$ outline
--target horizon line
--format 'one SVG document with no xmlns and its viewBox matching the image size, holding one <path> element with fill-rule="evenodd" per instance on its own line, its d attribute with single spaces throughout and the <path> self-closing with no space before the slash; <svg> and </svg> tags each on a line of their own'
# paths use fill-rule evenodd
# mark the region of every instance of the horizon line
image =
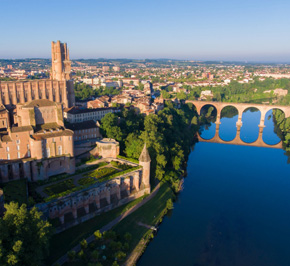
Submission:
<svg viewBox="0 0 290 266">
<path fill-rule="evenodd" d="M 182 59 L 162 58 L 125 58 L 127 57 L 121 58 L 108 58 L 100 57 L 98 58 L 82 58 L 70 59 L 71 61 L 84 60 L 137 60 L 143 61 L 150 60 L 163 60 L 191 62 L 201 62 L 199 63 L 206 62 L 227 63 L 234 63 L 251 64 L 249 63 L 264 64 L 268 63 L 271 64 L 290 64 L 290 61 L 276 61 L 268 60 L 262 61 L 256 60 L 258 61 L 252 60 L 232 60 L 212 59 L 206 59 L 208 60 L 202 59 Z M 34 60 L 38 59 L 43 60 L 51 60 L 51 57 L 25 57 L 21 58 L 0 58 L 0 60 Z"/>
</svg>

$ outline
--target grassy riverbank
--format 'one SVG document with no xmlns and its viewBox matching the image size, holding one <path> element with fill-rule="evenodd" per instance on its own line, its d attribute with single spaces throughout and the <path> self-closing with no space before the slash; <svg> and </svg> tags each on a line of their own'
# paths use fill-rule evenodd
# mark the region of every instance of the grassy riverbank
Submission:
<svg viewBox="0 0 290 266">
<path fill-rule="evenodd" d="M 174 194 L 172 190 L 167 183 L 162 183 L 158 192 L 157 195 L 144 205 L 123 220 L 117 225 L 112 229 L 119 235 L 123 235 L 128 232 L 132 235 L 132 239 L 130 243 L 130 247 L 127 253 L 131 255 L 126 259 L 134 264 L 135 259 L 137 259 L 143 252 L 145 247 L 149 241 L 152 233 L 152 229 L 149 229 L 144 226 L 139 225 L 140 223 L 148 225 L 153 226 L 157 225 L 161 221 L 163 216 L 167 213 L 167 200 L 173 198 Z"/>
<path fill-rule="evenodd" d="M 88 237 L 94 233 L 94 232 L 110 222 L 123 213 L 144 199 L 141 197 L 129 203 L 119 207 L 111 211 L 106 212 L 91 219 L 85 222 L 68 229 L 60 233 L 53 236 L 50 241 L 50 247 L 49 256 L 46 261 L 47 265 L 50 265 L 63 255 L 64 255 L 70 250 L 74 247 L 79 244 L 80 241 Z"/>
</svg>

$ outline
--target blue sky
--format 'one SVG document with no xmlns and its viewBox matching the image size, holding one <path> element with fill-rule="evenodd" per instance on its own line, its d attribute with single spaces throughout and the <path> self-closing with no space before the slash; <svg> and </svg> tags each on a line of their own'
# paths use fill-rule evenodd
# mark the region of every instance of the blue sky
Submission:
<svg viewBox="0 0 290 266">
<path fill-rule="evenodd" d="M 89 1 L 63 0 L 0 0 L 0 23 L 1 27 L 0 44 L 0 58 L 16 58 L 39 57 L 50 58 L 50 49 L 51 41 L 61 40 L 68 43 L 71 58 L 165 58 L 199 60 L 227 60 L 260 61 L 290 62 L 290 0 L 210 0 L 204 1 L 198 0 L 146 0 L 93 0 Z"/>
</svg>

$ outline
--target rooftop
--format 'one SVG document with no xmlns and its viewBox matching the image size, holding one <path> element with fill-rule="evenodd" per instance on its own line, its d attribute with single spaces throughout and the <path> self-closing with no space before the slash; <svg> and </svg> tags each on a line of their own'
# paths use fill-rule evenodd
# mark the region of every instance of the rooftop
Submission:
<svg viewBox="0 0 290 266">
<path fill-rule="evenodd" d="M 94 120 L 88 120 L 90 121 L 86 121 L 78 123 L 67 123 L 66 126 L 68 129 L 75 131 L 76 130 L 88 129 L 93 128 L 97 128 L 96 122 L 92 121 Z"/>
<path fill-rule="evenodd" d="M 77 107 L 74 106 L 70 108 L 66 108 L 65 107 L 64 112 L 71 114 L 75 114 L 88 113 L 101 111 L 106 110 L 115 110 L 119 108 L 110 107 L 108 108 L 103 108 L 87 109 L 81 109 Z"/>
<path fill-rule="evenodd" d="M 34 100 L 23 106 L 26 107 L 38 107 L 51 106 L 55 106 L 56 104 L 56 103 L 46 99 L 37 99 L 39 100 Z"/>
</svg>

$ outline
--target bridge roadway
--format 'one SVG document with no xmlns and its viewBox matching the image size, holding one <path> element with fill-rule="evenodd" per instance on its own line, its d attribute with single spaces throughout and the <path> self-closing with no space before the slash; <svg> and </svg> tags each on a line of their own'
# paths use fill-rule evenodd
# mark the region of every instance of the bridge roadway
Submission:
<svg viewBox="0 0 290 266">
<path fill-rule="evenodd" d="M 286 118 L 290 116 L 290 106 L 268 105 L 261 104 L 243 103 L 230 103 L 224 102 L 202 101 L 195 101 L 187 100 L 186 103 L 191 103 L 195 106 L 197 111 L 199 115 L 202 108 L 207 105 L 211 105 L 215 107 L 217 111 L 216 128 L 215 136 L 211 140 L 206 140 L 202 138 L 198 135 L 199 141 L 206 142 L 219 143 L 237 145 L 242 145 L 259 147 L 276 148 L 282 148 L 282 141 L 275 145 L 270 145 L 265 143 L 262 138 L 265 118 L 266 114 L 269 110 L 275 109 L 279 109 L 284 112 Z M 242 124 L 242 114 L 246 109 L 252 107 L 256 108 L 261 112 L 261 116 L 259 126 L 259 135 L 256 141 L 251 143 L 247 143 L 241 140 L 240 135 L 240 131 Z M 238 112 L 238 120 L 236 124 L 237 128 L 237 133 L 235 138 L 230 141 L 226 141 L 222 140 L 219 136 L 219 125 L 221 124 L 220 119 L 222 110 L 227 106 L 231 106 L 236 108 Z"/>
</svg>

